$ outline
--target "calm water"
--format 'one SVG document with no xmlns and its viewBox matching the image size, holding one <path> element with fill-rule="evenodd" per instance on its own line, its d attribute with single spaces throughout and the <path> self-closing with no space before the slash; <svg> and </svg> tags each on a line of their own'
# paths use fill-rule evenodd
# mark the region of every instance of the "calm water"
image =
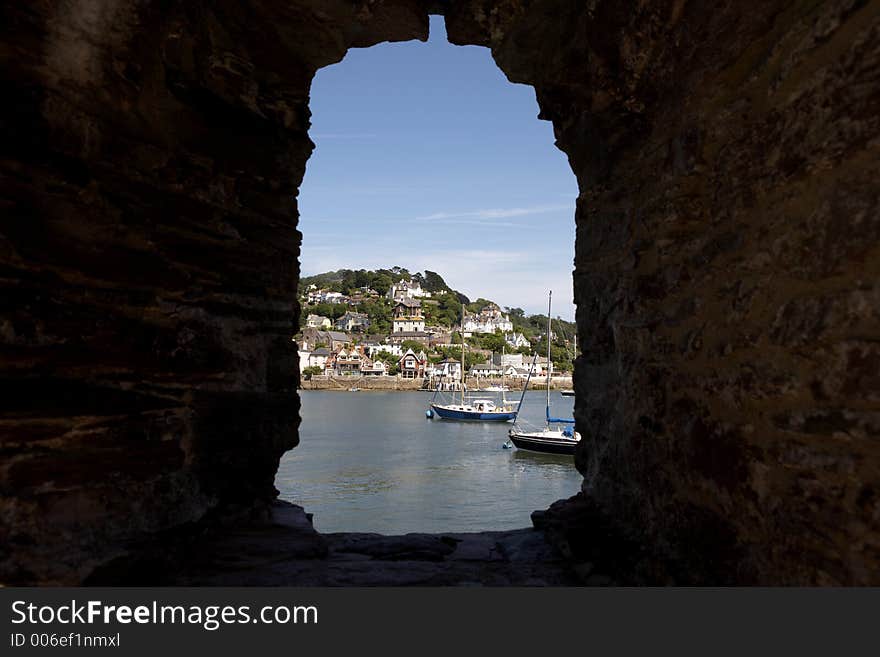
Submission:
<svg viewBox="0 0 880 657">
<path fill-rule="evenodd" d="M 300 446 L 284 455 L 275 482 L 283 498 L 299 504 L 314 515 L 314 525 L 321 532 L 362 531 L 388 533 L 499 530 L 530 526 L 529 513 L 578 491 L 582 480 L 570 456 L 543 455 L 502 448 L 510 423 L 466 423 L 424 418 L 429 392 L 343 392 L 301 391 L 302 419 Z M 523 408 L 523 418 L 539 426 L 543 424 L 545 392 L 528 392 Z M 573 399 L 551 392 L 554 413 L 571 413 Z M 518 392 L 507 395 L 518 399 Z"/>
</svg>

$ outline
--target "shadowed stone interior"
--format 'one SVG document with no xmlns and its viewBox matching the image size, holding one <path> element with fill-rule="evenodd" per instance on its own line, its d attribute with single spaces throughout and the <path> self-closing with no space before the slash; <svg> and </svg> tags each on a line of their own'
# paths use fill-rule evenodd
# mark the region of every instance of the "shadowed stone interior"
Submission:
<svg viewBox="0 0 880 657">
<path fill-rule="evenodd" d="M 0 351 L 0 581 L 8 583 L 132 582 L 135 564 L 163 564 L 160 551 L 191 559 L 212 551 L 219 574 L 183 572 L 168 579 L 193 583 L 466 583 L 495 556 L 508 565 L 479 583 L 606 583 L 610 581 L 637 583 L 879 584 L 880 562 L 880 2 L 870 1 L 696 3 L 688 0 L 449 0 L 254 0 L 69 0 L 57 3 L 7 3 L 0 11 L 4 104 L 0 112 Z M 341 60 L 348 48 L 427 37 L 428 12 L 444 12 L 451 43 L 487 46 L 510 81 L 530 84 L 579 182 L 574 282 L 580 353 L 575 367 L 583 494 L 534 517 L 555 548 L 554 559 L 518 534 L 411 538 L 316 535 L 298 513 L 275 503 L 273 480 L 281 454 L 297 444 L 296 350 L 298 254 L 296 195 L 310 153 L 308 93 L 316 69 Z"/>
</svg>

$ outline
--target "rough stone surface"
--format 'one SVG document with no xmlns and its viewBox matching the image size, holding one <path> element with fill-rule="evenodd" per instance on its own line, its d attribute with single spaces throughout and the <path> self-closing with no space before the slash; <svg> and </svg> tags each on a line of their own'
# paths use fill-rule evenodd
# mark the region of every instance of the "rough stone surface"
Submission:
<svg viewBox="0 0 880 657">
<path fill-rule="evenodd" d="M 676 581 L 696 583 L 880 584 L 880 186 L 880 3 L 839 0 L 823 2 L 507 2 L 455 1 L 449 16 L 451 41 L 489 45 L 497 62 L 512 80 L 534 85 L 543 117 L 553 121 L 558 146 L 567 153 L 578 182 L 575 296 L 581 354 L 576 364 L 576 416 L 583 439 L 576 459 L 587 490 L 606 514 L 668 562 L 668 575 Z"/>
<path fill-rule="evenodd" d="M 297 445 L 296 346 L 290 340 L 297 323 L 296 288 L 300 235 L 296 229 L 296 196 L 313 143 L 307 138 L 309 85 L 317 68 L 340 60 L 348 49 L 384 41 L 427 37 L 427 15 L 411 1 L 159 2 L 144 0 L 68 0 L 64 2 L 5 3 L 0 11 L 0 47 L 4 96 L 0 134 L 0 395 L 4 412 L 0 424 L 0 582 L 74 583 L 139 537 L 196 520 L 218 506 L 243 512 L 275 498 L 273 480 L 281 453 Z"/>
<path fill-rule="evenodd" d="M 555 548 L 545 540 L 545 532 L 534 529 L 482 533 L 412 534 L 397 536 L 357 533 L 317 534 L 301 507 L 280 502 L 272 506 L 268 516 L 260 521 L 230 526 L 202 523 L 177 531 L 172 540 L 164 536 L 134 552 L 136 556 L 121 557 L 93 573 L 87 584 L 108 585 L 245 586 L 545 586 L 584 585 L 586 578 L 580 578 Z"/>
<path fill-rule="evenodd" d="M 588 497 L 556 506 L 542 521 L 592 583 L 626 582 L 581 540 L 595 522 L 623 545 L 638 545 L 644 558 L 625 562 L 633 580 L 669 583 L 880 584 L 880 35 L 880 4 L 875 0 L 699 3 L 685 0 L 310 0 L 266 1 L 69 0 L 4 4 L 0 11 L 1 80 L 0 139 L 0 583 L 74 583 L 109 572 L 162 537 L 187 545 L 194 525 L 221 520 L 239 526 L 238 549 L 264 530 L 279 456 L 297 443 L 296 350 L 289 337 L 296 322 L 296 195 L 310 151 L 308 93 L 314 71 L 343 57 L 348 48 L 426 36 L 428 10 L 444 10 L 451 42 L 487 46 L 511 81 L 530 84 L 579 182 L 574 283 L 579 335 L 576 414 L 583 440 L 577 459 Z M 434 536 L 401 543 L 394 538 L 324 537 L 270 522 L 298 556 L 278 582 L 333 581 L 340 559 L 372 580 L 431 582 L 426 563 L 453 569 L 495 558 L 497 540 L 484 535 L 451 545 Z M 270 582 L 273 566 L 267 565 L 248 581 Z M 382 576 L 367 561 L 390 564 Z"/>
</svg>

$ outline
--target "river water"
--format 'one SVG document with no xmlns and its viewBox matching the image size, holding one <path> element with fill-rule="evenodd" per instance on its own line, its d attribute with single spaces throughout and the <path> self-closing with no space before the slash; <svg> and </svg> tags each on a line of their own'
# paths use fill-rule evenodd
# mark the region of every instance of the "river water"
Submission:
<svg viewBox="0 0 880 657">
<path fill-rule="evenodd" d="M 424 412 L 431 392 L 353 392 L 301 391 L 302 406 L 301 445 L 283 456 L 275 482 L 283 499 L 295 502 L 314 515 L 315 528 L 322 532 L 359 531 L 386 533 L 503 530 L 530 526 L 529 513 L 578 492 L 583 477 L 574 468 L 572 456 L 543 455 L 503 448 L 511 423 L 469 423 L 425 418 Z M 529 391 L 520 417 L 535 426 L 543 426 L 545 392 Z M 573 399 L 552 391 L 552 411 L 556 417 L 571 413 Z M 519 393 L 511 392 L 509 398 L 518 398 Z"/>
</svg>

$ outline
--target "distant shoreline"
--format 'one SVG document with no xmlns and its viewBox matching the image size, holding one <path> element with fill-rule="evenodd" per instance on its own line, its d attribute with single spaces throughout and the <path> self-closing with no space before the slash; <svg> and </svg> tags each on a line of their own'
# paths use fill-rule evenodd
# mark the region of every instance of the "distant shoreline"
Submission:
<svg viewBox="0 0 880 657">
<path fill-rule="evenodd" d="M 346 392 L 356 388 L 360 391 L 388 391 L 411 392 L 417 391 L 432 392 L 433 388 L 423 388 L 423 379 L 404 379 L 392 376 L 346 377 L 314 376 L 309 379 L 302 379 L 299 390 L 316 390 Z M 477 392 L 484 387 L 501 385 L 501 378 L 481 378 L 477 380 L 470 378 L 467 382 L 469 392 Z M 551 390 L 571 389 L 572 385 L 572 377 L 552 377 L 550 386 Z M 546 379 L 542 377 L 535 377 L 529 383 L 528 390 L 540 390 L 546 388 Z M 522 390 L 522 381 L 506 381 L 510 393 Z"/>
</svg>

